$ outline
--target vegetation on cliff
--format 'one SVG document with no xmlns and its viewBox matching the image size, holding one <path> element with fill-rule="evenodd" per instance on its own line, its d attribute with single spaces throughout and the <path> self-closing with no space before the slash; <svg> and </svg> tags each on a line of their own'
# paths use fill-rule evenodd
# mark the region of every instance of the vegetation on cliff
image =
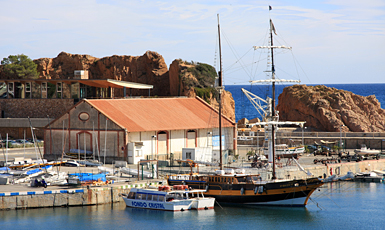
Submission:
<svg viewBox="0 0 385 230">
<path fill-rule="evenodd" d="M 14 79 L 19 79 L 28 78 L 32 79 L 38 77 L 37 68 L 37 64 L 36 64 L 27 56 L 23 54 L 18 54 L 20 55 L 9 55 L 8 58 L 4 58 L 1 62 L 2 66 L 3 64 L 3 69 L 4 73 Z"/>
<path fill-rule="evenodd" d="M 179 59 L 180 65 L 184 65 L 186 67 L 180 73 L 179 77 L 185 88 L 194 89 L 196 95 L 200 97 L 210 104 L 210 98 L 217 98 L 218 94 L 216 89 L 214 88 L 215 80 L 218 76 L 216 71 L 214 67 L 210 65 L 204 63 L 183 61 Z"/>
</svg>

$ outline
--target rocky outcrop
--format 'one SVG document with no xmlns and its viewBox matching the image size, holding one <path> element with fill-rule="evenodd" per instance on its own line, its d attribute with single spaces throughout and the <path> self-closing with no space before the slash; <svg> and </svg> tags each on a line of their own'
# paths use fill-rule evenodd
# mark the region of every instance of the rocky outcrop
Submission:
<svg viewBox="0 0 385 230">
<path fill-rule="evenodd" d="M 340 127 L 343 132 L 351 131 L 354 132 L 385 132 L 385 110 L 381 108 L 380 104 L 374 95 L 365 97 L 354 94 L 351 92 L 328 87 L 321 85 L 315 86 L 296 85 L 285 88 L 279 98 L 279 103 L 277 107 L 279 111 L 281 121 L 306 121 L 306 126 L 329 132 L 340 131 Z"/>
<path fill-rule="evenodd" d="M 56 58 L 42 58 L 33 61 L 38 65 L 38 71 L 41 78 L 56 79 L 74 79 L 74 70 L 88 70 L 89 79 L 112 79 L 138 83 L 154 85 L 154 88 L 151 92 L 152 95 L 163 96 L 170 96 L 169 86 L 168 71 L 167 66 L 162 56 L 156 52 L 148 51 L 142 56 L 128 56 L 124 55 L 120 56 L 115 55 L 110 57 L 105 57 L 100 59 L 88 55 L 70 54 L 62 51 Z M 143 94 L 143 91 L 133 89 L 130 95 L 137 96 Z M 123 90 L 119 90 L 114 94 L 117 96 L 123 96 Z"/>
<path fill-rule="evenodd" d="M 190 63 L 177 59 L 179 60 L 174 60 L 170 66 L 169 74 L 170 84 L 170 89 L 171 95 L 183 96 L 192 97 L 199 96 L 215 108 L 218 109 L 219 105 L 217 98 L 218 94 L 215 88 L 213 88 L 215 82 L 215 78 L 217 75 L 214 68 L 206 64 L 198 63 Z M 229 118 L 235 122 L 235 103 L 231 93 L 227 91 L 223 91 L 222 96 L 222 113 Z"/>
</svg>

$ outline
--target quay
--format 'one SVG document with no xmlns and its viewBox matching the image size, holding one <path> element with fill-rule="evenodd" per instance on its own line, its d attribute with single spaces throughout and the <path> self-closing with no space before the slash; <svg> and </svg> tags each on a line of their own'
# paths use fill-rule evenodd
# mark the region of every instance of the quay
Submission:
<svg viewBox="0 0 385 230">
<path fill-rule="evenodd" d="M 155 179 L 149 179 L 151 180 L 139 181 L 130 183 L 124 182 L 120 182 L 103 186 L 94 187 L 88 186 L 83 187 L 53 186 L 48 186 L 47 188 L 37 187 L 31 187 L 24 184 L 14 185 L 0 185 L 0 210 L 20 209 L 37 208 L 57 207 L 80 206 L 96 205 L 119 202 L 123 201 L 120 194 L 129 192 L 131 188 L 144 188 L 150 186 L 158 186 L 159 180 Z"/>
</svg>

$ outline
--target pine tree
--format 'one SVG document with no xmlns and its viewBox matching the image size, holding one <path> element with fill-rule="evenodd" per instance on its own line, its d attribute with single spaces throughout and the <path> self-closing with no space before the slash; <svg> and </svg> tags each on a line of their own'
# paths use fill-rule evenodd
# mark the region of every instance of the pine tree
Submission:
<svg viewBox="0 0 385 230">
<path fill-rule="evenodd" d="M 1 61 L 1 64 L 4 65 L 4 69 L 3 67 L 5 73 L 12 76 L 12 77 L 21 79 L 26 78 L 30 79 L 37 78 L 38 78 L 37 68 L 37 64 L 36 64 L 27 56 L 23 54 L 19 55 L 11 55 Z"/>
</svg>

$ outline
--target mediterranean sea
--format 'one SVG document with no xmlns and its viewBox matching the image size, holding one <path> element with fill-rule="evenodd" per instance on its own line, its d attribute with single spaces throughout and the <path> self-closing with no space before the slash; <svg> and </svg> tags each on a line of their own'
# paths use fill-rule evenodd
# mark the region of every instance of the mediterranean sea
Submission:
<svg viewBox="0 0 385 230">
<path fill-rule="evenodd" d="M 235 111 L 236 121 L 243 118 L 252 119 L 260 116 L 256 110 L 241 90 L 241 87 L 266 100 L 267 96 L 271 97 L 272 93 L 271 89 L 271 85 L 226 85 L 225 88 L 228 91 L 232 93 L 233 98 L 235 102 Z M 355 94 L 363 96 L 375 95 L 381 104 L 381 108 L 385 108 L 385 84 L 325 84 L 325 86 L 348 91 L 352 92 Z M 276 85 L 276 105 L 278 105 L 278 97 L 282 92 L 284 87 L 289 85 Z"/>
<path fill-rule="evenodd" d="M 0 211 L 0 225 L 2 230 L 7 229 L 39 229 L 43 230 L 64 229 L 156 229 L 178 230 L 183 229 L 230 229 L 234 230 L 255 229 L 310 229 L 314 230 L 321 229 L 384 229 L 385 223 L 385 183 L 333 182 L 322 186 L 319 191 L 314 192 L 306 208 L 259 207 L 253 208 L 242 206 L 217 206 L 212 210 L 174 212 L 158 211 L 133 208 L 127 208 L 123 202 L 116 204 L 93 206 L 53 208 Z"/>
</svg>

